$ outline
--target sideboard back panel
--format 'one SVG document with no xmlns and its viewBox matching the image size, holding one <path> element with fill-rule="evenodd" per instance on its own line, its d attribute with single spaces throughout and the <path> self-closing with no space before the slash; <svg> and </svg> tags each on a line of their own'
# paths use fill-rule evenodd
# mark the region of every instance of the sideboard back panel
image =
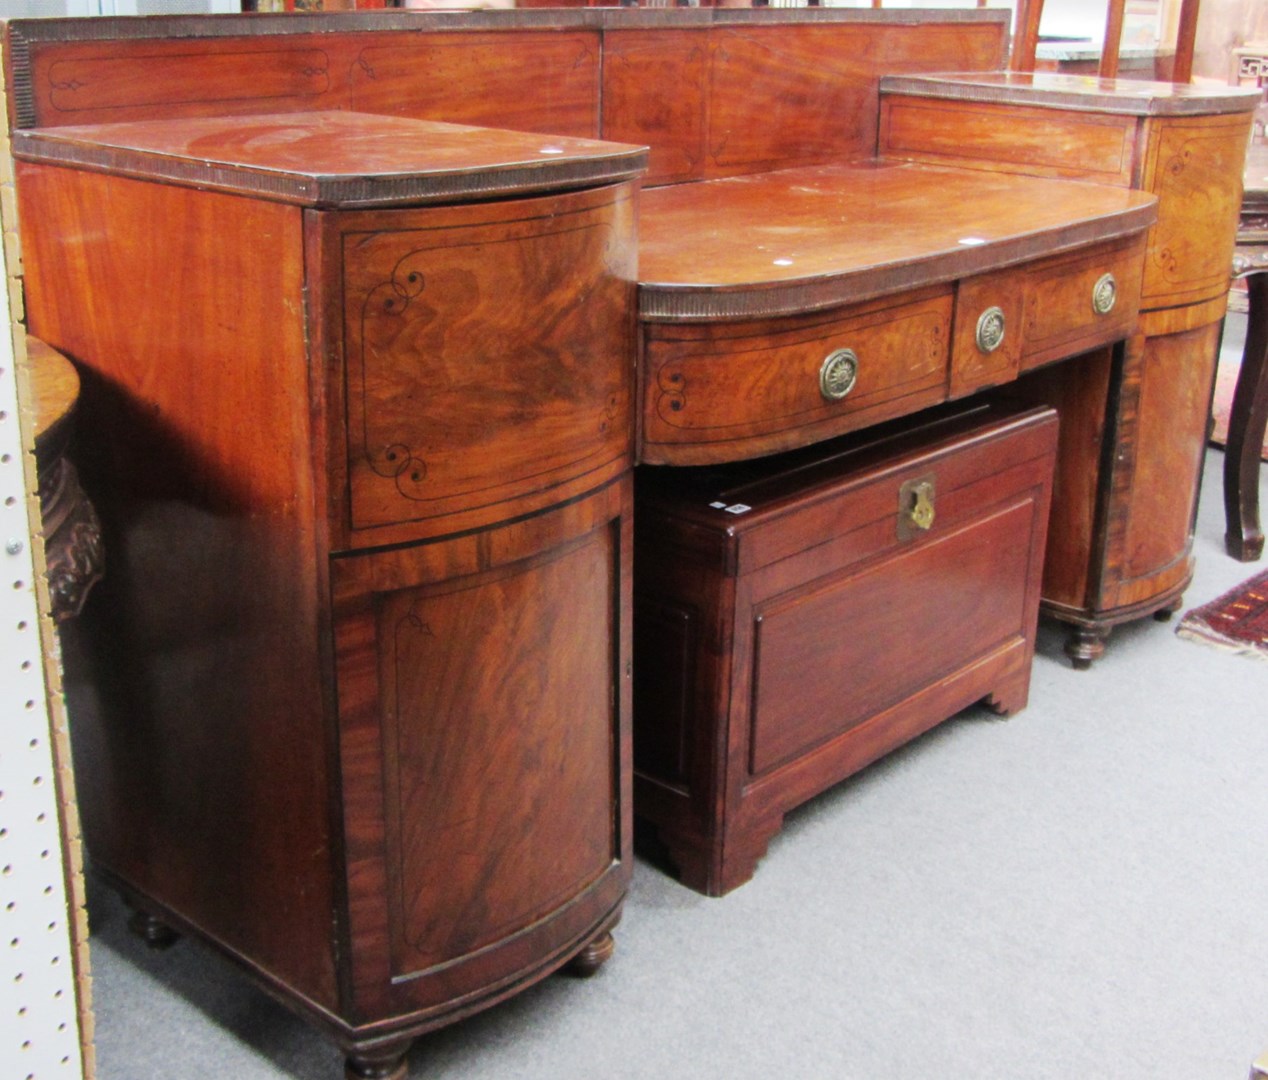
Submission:
<svg viewBox="0 0 1268 1080">
<path fill-rule="evenodd" d="M 13 85 L 12 120 L 20 128 L 146 119 L 344 109 L 569 136 L 598 137 L 652 147 L 648 184 L 673 183 L 872 156 L 877 140 L 879 80 L 882 74 L 1000 69 L 1006 56 L 1007 22 L 998 12 L 952 11 L 926 22 L 902 12 L 782 11 L 665 13 L 597 10 L 485 13 L 474 15 L 255 17 L 197 21 L 188 19 L 104 20 L 95 35 L 29 23 L 13 23 L 6 46 Z"/>
</svg>

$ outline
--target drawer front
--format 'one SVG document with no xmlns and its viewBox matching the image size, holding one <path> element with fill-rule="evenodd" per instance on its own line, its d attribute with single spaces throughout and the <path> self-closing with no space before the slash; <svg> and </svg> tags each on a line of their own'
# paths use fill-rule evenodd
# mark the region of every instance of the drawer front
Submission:
<svg viewBox="0 0 1268 1080">
<path fill-rule="evenodd" d="M 1022 347 L 1022 315 L 1024 304 L 1024 275 L 1011 270 L 1002 273 L 986 274 L 961 282 L 957 290 L 951 360 L 950 396 L 954 398 L 1012 380 L 1018 374 Z"/>
<path fill-rule="evenodd" d="M 1252 115 L 1244 113 L 1223 116 L 1151 118 L 1140 186 L 1159 195 L 1159 218 L 1150 232 L 1143 293 L 1145 309 L 1153 310 L 1210 300 L 1226 295 L 1243 188 L 1243 171 Z"/>
<path fill-rule="evenodd" d="M 730 461 L 802 445 L 933 404 L 944 397 L 952 302 L 949 290 L 937 290 L 899 305 L 867 304 L 811 319 L 701 326 L 649 326 L 644 356 L 643 461 L 664 464 L 694 464 Z"/>
<path fill-rule="evenodd" d="M 1024 370 L 1128 336 L 1136 324 L 1140 305 L 1144 242 L 1144 237 L 1100 248 L 1091 254 L 1045 261 L 1027 274 L 1021 366 Z"/>
<path fill-rule="evenodd" d="M 344 400 L 346 460 L 331 467 L 346 472 L 346 508 L 335 513 L 352 533 L 351 545 L 405 538 L 367 532 L 407 523 L 410 539 L 477 527 L 541 508 L 594 488 L 629 465 L 632 448 L 632 395 L 628 375 L 633 346 L 633 212 L 628 187 L 463 208 L 337 215 L 343 288 Z"/>
</svg>

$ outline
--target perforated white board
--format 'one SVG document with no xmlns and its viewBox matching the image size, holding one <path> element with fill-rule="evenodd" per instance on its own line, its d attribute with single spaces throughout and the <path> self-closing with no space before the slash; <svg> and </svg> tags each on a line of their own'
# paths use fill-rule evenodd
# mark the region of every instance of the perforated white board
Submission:
<svg viewBox="0 0 1268 1080">
<path fill-rule="evenodd" d="M 75 970 L 57 807 L 57 788 L 41 644 L 10 321 L 7 274 L 0 274 L 0 679 L 0 1075 L 6 1080 L 74 1080 L 84 1075 L 79 1039 Z"/>
</svg>

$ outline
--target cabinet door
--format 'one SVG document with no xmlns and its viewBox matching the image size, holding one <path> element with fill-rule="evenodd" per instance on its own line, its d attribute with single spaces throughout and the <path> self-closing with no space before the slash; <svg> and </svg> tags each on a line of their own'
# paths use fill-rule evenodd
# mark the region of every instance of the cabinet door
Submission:
<svg viewBox="0 0 1268 1080">
<path fill-rule="evenodd" d="M 347 856 L 351 974 L 358 1011 L 374 1019 L 418 1011 L 442 1013 L 455 1003 L 494 999 L 560 964 L 588 940 L 619 905 L 630 874 L 628 810 L 629 480 L 623 479 L 588 499 L 528 521 L 440 543 L 334 560 L 336 670 Z"/>
</svg>

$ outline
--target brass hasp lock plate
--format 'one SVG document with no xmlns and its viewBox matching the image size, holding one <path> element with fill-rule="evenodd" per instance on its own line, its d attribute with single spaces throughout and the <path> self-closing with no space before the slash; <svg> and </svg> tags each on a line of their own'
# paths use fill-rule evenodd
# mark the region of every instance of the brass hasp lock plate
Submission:
<svg viewBox="0 0 1268 1080">
<path fill-rule="evenodd" d="M 935 478 L 931 475 L 906 480 L 899 488 L 897 530 L 899 540 L 909 540 L 926 532 L 932 527 L 935 517 Z"/>
</svg>

